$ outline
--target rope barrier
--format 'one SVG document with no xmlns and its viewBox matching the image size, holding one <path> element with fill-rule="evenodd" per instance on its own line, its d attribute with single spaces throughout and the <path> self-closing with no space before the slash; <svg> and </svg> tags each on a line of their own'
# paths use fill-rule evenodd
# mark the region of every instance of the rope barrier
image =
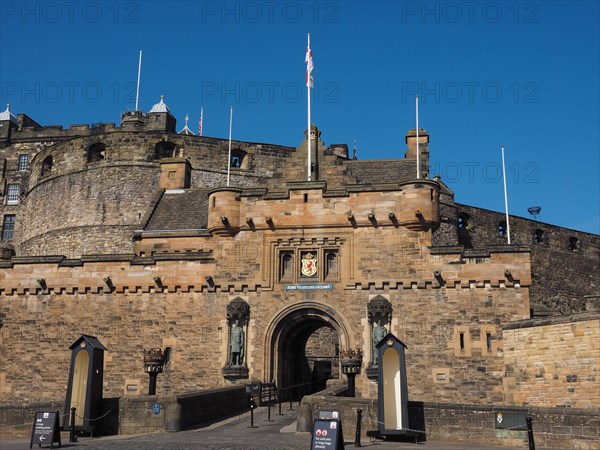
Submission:
<svg viewBox="0 0 600 450">
<path fill-rule="evenodd" d="M 75 412 L 75 416 L 78 418 L 88 422 L 96 421 L 101 419 L 105 417 L 111 412 L 112 412 L 114 408 L 111 408 L 111 409 L 101 416 L 97 418 L 91 419 L 87 419 L 76 414 Z"/>
</svg>

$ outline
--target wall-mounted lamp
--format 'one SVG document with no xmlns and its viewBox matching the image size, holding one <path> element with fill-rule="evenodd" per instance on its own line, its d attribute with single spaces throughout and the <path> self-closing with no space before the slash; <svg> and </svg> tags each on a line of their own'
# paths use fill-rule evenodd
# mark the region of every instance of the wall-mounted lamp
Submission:
<svg viewBox="0 0 600 450">
<path fill-rule="evenodd" d="M 445 281 L 440 270 L 435 270 L 433 273 L 435 278 L 441 286 L 445 285 Z"/>
<path fill-rule="evenodd" d="M 160 277 L 156 276 L 157 277 L 153 277 L 153 279 L 157 287 L 162 290 L 164 287 L 162 281 Z"/>
<path fill-rule="evenodd" d="M 389 212 L 391 213 L 388 213 L 389 220 L 391 221 L 393 225 L 397 227 L 399 224 L 396 216 L 394 212 Z"/>
<path fill-rule="evenodd" d="M 512 274 L 510 270 L 506 269 L 504 273 L 504 274 L 506 278 L 509 282 L 514 282 L 514 279 Z"/>
<path fill-rule="evenodd" d="M 227 228 L 231 227 L 230 226 L 230 224 L 228 218 L 225 216 L 221 216 L 220 219 L 223 225 Z"/>
<path fill-rule="evenodd" d="M 424 216 L 423 215 L 421 211 L 420 210 L 416 210 L 415 212 L 415 216 L 420 219 Z"/>
<path fill-rule="evenodd" d="M 47 288 L 47 284 L 45 279 L 38 279 L 36 280 L 42 290 L 45 291 Z"/>
<path fill-rule="evenodd" d="M 206 276 L 205 279 L 209 287 L 213 288 L 215 285 L 214 280 L 212 276 Z"/>
</svg>

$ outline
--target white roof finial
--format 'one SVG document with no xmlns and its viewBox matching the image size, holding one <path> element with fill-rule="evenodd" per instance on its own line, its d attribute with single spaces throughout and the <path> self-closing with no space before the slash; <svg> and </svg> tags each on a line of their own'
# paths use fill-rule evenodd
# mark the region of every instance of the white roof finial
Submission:
<svg viewBox="0 0 600 450">
<path fill-rule="evenodd" d="M 185 121 L 185 125 L 183 129 L 178 132 L 178 134 L 193 135 L 195 135 L 189 128 L 188 126 L 189 118 L 188 114 L 186 112 Z"/>
<path fill-rule="evenodd" d="M 2 112 L 0 112 L 0 121 L 10 121 L 16 124 L 17 122 L 17 118 L 10 111 L 10 104 L 6 103 L 6 110 Z"/>
</svg>

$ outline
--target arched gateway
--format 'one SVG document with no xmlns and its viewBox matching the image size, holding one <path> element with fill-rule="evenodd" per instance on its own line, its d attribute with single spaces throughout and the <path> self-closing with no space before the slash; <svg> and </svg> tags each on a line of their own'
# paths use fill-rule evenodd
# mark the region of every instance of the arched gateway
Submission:
<svg viewBox="0 0 600 450">
<path fill-rule="evenodd" d="M 278 386 L 284 387 L 307 382 L 316 382 L 317 387 L 323 387 L 327 378 L 337 378 L 339 374 L 339 349 L 350 348 L 350 338 L 345 319 L 330 307 L 314 301 L 305 301 L 286 308 L 278 313 L 271 322 L 265 337 L 265 372 L 269 379 L 275 380 Z"/>
</svg>

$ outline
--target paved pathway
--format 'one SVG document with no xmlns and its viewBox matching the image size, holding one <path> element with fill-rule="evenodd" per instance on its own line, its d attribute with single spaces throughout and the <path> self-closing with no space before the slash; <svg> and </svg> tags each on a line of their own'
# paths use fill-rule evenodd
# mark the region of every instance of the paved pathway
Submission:
<svg viewBox="0 0 600 450">
<path fill-rule="evenodd" d="M 68 433 L 62 433 L 62 447 L 72 449 L 80 448 L 84 450 L 166 450 L 200 449 L 205 450 L 310 450 L 311 437 L 309 433 L 295 433 L 295 411 L 288 412 L 283 416 L 272 415 L 274 421 L 268 422 L 266 408 L 259 408 L 255 413 L 255 428 L 249 428 L 250 422 L 249 414 L 238 416 L 203 428 L 173 433 L 162 433 L 133 436 L 125 436 L 121 435 L 95 438 L 81 438 L 75 443 L 68 443 Z M 401 449 L 474 450 L 511 450 L 504 447 L 498 447 L 434 441 L 419 444 L 383 441 L 379 440 L 372 441 L 368 438 L 363 438 L 362 447 L 381 450 Z M 28 450 L 30 443 L 28 439 L 15 441 L 0 441 L 0 450 Z M 347 450 L 355 448 L 353 443 L 346 443 Z M 41 448 L 34 444 L 33 449 Z"/>
</svg>

